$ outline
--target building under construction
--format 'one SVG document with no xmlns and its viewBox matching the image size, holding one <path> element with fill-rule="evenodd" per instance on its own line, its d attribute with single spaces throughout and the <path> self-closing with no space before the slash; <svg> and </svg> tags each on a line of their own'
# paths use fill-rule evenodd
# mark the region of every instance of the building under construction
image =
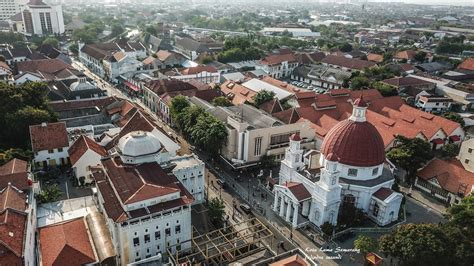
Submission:
<svg viewBox="0 0 474 266">
<path fill-rule="evenodd" d="M 195 229 L 193 231 L 193 236 L 191 240 L 191 248 L 184 250 L 177 251 L 173 254 L 171 251 L 173 246 L 168 247 L 168 254 L 170 261 L 177 265 L 193 265 L 197 264 L 218 265 L 227 264 L 266 249 L 267 245 L 264 240 L 272 246 L 273 234 L 267 227 L 256 218 L 254 218 L 204 234 L 199 235 Z"/>
</svg>

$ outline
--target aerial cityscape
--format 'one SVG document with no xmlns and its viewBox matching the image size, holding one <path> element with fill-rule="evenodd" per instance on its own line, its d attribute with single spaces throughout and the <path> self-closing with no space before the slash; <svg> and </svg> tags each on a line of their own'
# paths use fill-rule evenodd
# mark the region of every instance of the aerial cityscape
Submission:
<svg viewBox="0 0 474 266">
<path fill-rule="evenodd" d="M 0 0 L 0 266 L 162 265 L 301 266 L 353 265 L 388 266 L 474 266 L 474 0 L 415 0 L 232 0 Z"/>
</svg>

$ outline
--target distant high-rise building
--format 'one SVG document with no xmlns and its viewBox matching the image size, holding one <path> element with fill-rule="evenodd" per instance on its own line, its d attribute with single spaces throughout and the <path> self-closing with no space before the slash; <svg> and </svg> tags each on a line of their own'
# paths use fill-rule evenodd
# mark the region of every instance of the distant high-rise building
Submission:
<svg viewBox="0 0 474 266">
<path fill-rule="evenodd" d="M 27 0 L 0 0 L 0 21 L 6 21 L 16 14 L 20 12 L 22 4 L 23 5 L 25 5 Z"/>
<path fill-rule="evenodd" d="M 50 5 L 45 3 L 41 0 L 30 0 L 28 3 L 20 8 L 20 12 L 14 16 L 15 19 L 10 19 L 15 23 L 14 30 L 24 34 L 31 35 L 35 34 L 41 36 L 53 34 L 62 34 L 65 30 L 63 18 L 62 5 Z"/>
</svg>

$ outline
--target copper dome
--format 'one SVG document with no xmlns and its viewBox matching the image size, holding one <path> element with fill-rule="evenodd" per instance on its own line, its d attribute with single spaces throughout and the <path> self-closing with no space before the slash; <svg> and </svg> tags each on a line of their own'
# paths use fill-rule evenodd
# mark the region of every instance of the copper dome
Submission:
<svg viewBox="0 0 474 266">
<path fill-rule="evenodd" d="M 351 120 L 344 120 L 335 125 L 327 134 L 321 146 L 321 152 L 327 159 L 329 155 L 331 155 L 331 159 L 338 158 L 337 162 L 351 166 L 364 167 L 370 167 L 382 164 L 385 160 L 385 149 L 382 137 L 374 126 L 368 122 L 358 122 Z"/>
</svg>

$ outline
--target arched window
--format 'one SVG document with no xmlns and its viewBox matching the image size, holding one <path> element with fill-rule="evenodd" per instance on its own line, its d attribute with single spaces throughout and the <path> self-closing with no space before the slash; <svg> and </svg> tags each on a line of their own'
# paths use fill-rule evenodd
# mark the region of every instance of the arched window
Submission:
<svg viewBox="0 0 474 266">
<path fill-rule="evenodd" d="M 372 213 L 375 217 L 378 217 L 379 209 L 378 203 L 375 203 Z"/>
<path fill-rule="evenodd" d="M 314 214 L 315 218 L 315 222 L 319 222 L 320 216 L 321 215 L 319 210 L 317 208 L 315 211 L 315 216 Z"/>
<path fill-rule="evenodd" d="M 348 204 L 355 205 L 356 201 L 356 197 L 355 196 L 351 194 L 347 194 L 346 196 L 345 194 L 343 200 L 344 204 Z"/>
</svg>

